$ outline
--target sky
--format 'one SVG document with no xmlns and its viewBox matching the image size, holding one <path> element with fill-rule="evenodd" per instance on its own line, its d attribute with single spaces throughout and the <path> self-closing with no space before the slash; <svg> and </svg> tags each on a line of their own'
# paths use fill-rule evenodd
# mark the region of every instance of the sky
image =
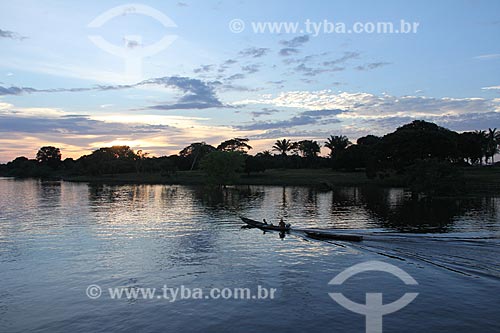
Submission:
<svg viewBox="0 0 500 333">
<path fill-rule="evenodd" d="M 0 1 L 0 164 L 21 156 L 34 158 L 39 147 L 48 145 L 60 147 L 63 157 L 77 158 L 101 147 L 124 145 L 158 156 L 174 154 L 191 143 L 204 141 L 213 145 L 234 137 L 247 137 L 254 148 L 251 153 L 270 149 L 276 140 L 286 138 L 293 141 L 312 139 L 322 143 L 331 135 L 347 135 L 351 141 L 368 134 L 383 135 L 412 120 L 423 119 L 460 132 L 500 126 L 500 1 L 299 1 L 293 0 L 219 1 L 201 0 L 124 2 L 119 1 L 28 1 Z"/>
</svg>

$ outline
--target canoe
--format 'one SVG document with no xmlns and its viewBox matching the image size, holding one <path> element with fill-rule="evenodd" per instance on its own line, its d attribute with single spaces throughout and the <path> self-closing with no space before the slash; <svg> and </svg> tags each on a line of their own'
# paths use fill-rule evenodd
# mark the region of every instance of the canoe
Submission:
<svg viewBox="0 0 500 333">
<path fill-rule="evenodd" d="M 295 228 L 292 229 L 289 225 L 284 229 L 276 225 L 272 225 L 240 216 L 241 220 L 245 223 L 250 227 L 258 228 L 263 230 L 286 231 L 290 231 L 301 232 L 305 233 L 308 237 L 316 239 L 323 240 L 330 239 L 328 240 L 350 241 L 359 242 L 363 240 L 363 236 L 359 235 L 347 234 L 340 234 L 334 233 L 330 230 L 307 229 Z"/>
<path fill-rule="evenodd" d="M 264 230 L 286 231 L 290 231 L 290 226 L 286 227 L 287 228 L 282 228 L 278 225 L 272 225 L 261 222 L 247 218 L 243 217 L 240 217 L 243 222 L 250 226 Z"/>
<path fill-rule="evenodd" d="M 345 241 L 354 241 L 358 242 L 363 240 L 363 236 L 358 235 L 346 234 L 334 234 L 327 231 L 323 232 L 315 231 L 304 231 L 308 237 L 310 237 L 316 239 L 327 239 Z"/>
</svg>

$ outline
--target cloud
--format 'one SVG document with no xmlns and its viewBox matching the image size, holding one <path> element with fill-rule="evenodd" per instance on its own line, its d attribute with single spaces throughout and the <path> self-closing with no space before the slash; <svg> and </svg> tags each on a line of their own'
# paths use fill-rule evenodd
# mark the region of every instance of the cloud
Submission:
<svg viewBox="0 0 500 333">
<path fill-rule="evenodd" d="M 305 35 L 301 36 L 297 36 L 290 40 L 281 40 L 279 43 L 285 47 L 281 49 L 280 50 L 278 54 L 281 56 L 287 57 L 296 54 L 300 52 L 299 49 L 301 47 L 310 40 L 310 39 L 309 35 Z"/>
<path fill-rule="evenodd" d="M 0 132 L 39 133 L 93 135 L 122 135 L 138 133 L 151 133 L 173 128 L 167 125 L 129 124 L 110 121 L 104 121 L 93 119 L 87 115 L 80 115 L 68 114 L 59 109 L 15 107 L 14 105 L 7 103 L 0 103 Z"/>
<path fill-rule="evenodd" d="M 65 88 L 43 89 L 37 89 L 30 87 L 20 87 L 12 86 L 7 88 L 7 87 L 0 86 L 0 96 L 11 95 L 17 95 L 37 93 L 43 93 L 66 92 L 78 92 L 96 90 L 107 90 L 112 89 L 108 86 L 97 86 L 93 88 Z M 115 89 L 124 89 L 122 88 L 116 88 L 119 86 L 115 86 L 114 90 Z M 132 86 L 124 86 L 123 87 L 129 88 Z"/>
<path fill-rule="evenodd" d="M 250 74 L 258 72 L 260 68 L 260 65 L 256 64 L 252 64 L 250 65 L 246 65 L 241 67 L 241 70 L 245 72 Z"/>
<path fill-rule="evenodd" d="M 345 52 L 343 56 L 339 58 L 332 60 L 323 62 L 322 64 L 325 66 L 332 66 L 345 63 L 345 62 L 349 60 L 358 58 L 360 54 L 356 52 Z"/>
<path fill-rule="evenodd" d="M 370 119 L 407 116 L 413 117 L 455 115 L 473 113 L 500 112 L 500 99 L 468 98 L 456 98 L 444 97 L 440 98 L 420 96 L 392 96 L 387 94 L 377 95 L 362 92 L 354 93 L 343 92 L 337 93 L 330 90 L 323 90 L 319 91 L 295 91 L 283 92 L 277 95 L 264 95 L 260 98 L 253 100 L 244 100 L 232 104 L 259 104 L 276 107 L 299 108 L 308 110 L 331 109 L 350 110 L 338 116 L 344 119 L 350 119 L 361 118 Z"/>
<path fill-rule="evenodd" d="M 309 35 L 305 35 L 301 36 L 298 36 L 290 40 L 283 40 L 279 43 L 289 48 L 295 48 L 303 46 L 306 42 L 307 43 L 310 39 Z"/>
<path fill-rule="evenodd" d="M 375 62 L 373 63 L 367 63 L 369 64 L 361 65 L 354 68 L 357 70 L 363 71 L 367 70 L 370 70 L 385 66 L 390 64 L 392 63 L 386 62 Z"/>
<path fill-rule="evenodd" d="M 306 76 L 315 76 L 324 73 L 342 71 L 346 68 L 338 65 L 342 64 L 348 61 L 348 60 L 358 58 L 360 54 L 356 52 L 345 52 L 344 55 L 336 59 L 321 62 L 321 66 L 316 64 L 312 65 L 308 64 L 317 58 L 326 56 L 329 53 L 324 52 L 319 54 L 313 54 L 309 55 L 299 58 L 288 58 L 283 60 L 283 62 L 289 65 L 295 63 L 299 64 L 293 70 L 300 72 Z M 289 55 L 286 50 L 283 55 Z"/>
<path fill-rule="evenodd" d="M 250 139 L 257 140 L 264 139 L 291 138 L 304 138 L 316 140 L 323 140 L 336 132 L 347 136 L 353 141 L 362 136 L 370 134 L 379 135 L 383 135 L 393 131 L 399 127 L 414 120 L 421 119 L 433 122 L 439 125 L 459 132 L 490 128 L 492 124 L 499 123 L 500 119 L 500 113 L 496 112 L 486 112 L 484 113 L 474 113 L 466 114 L 422 117 L 404 116 L 392 116 L 381 118 L 359 120 L 353 123 L 343 121 L 339 122 L 340 119 L 328 119 L 323 121 L 319 120 L 315 122 L 311 119 L 312 128 L 299 126 L 295 127 L 286 126 L 282 127 L 270 128 L 257 134 L 249 135 Z M 260 126 L 254 126 L 258 131 Z M 277 121 L 274 125 L 281 125 Z M 296 120 L 295 123 L 301 123 Z"/>
<path fill-rule="evenodd" d="M 318 131 L 317 129 L 313 130 L 301 130 L 286 128 L 279 128 L 277 129 L 273 129 L 257 134 L 248 135 L 249 139 L 254 140 L 274 140 L 282 138 L 288 138 L 303 139 L 307 138 L 308 139 L 321 141 L 333 134 L 332 133 L 331 130 L 324 130 Z M 268 148 L 271 145 L 267 145 Z"/>
<path fill-rule="evenodd" d="M 324 68 L 323 67 L 317 68 L 308 67 L 303 63 L 294 68 L 296 71 L 301 72 L 306 76 L 315 76 L 319 74 L 330 72 L 342 71 L 346 68 L 342 67 L 338 67 Z"/>
<path fill-rule="evenodd" d="M 252 47 L 243 50 L 239 52 L 239 55 L 244 56 L 252 57 L 254 58 L 258 58 L 266 55 L 270 50 L 269 48 L 262 48 Z"/>
<path fill-rule="evenodd" d="M 184 2 L 177 2 L 177 6 L 180 7 L 189 7 L 189 4 L 188 4 Z"/>
<path fill-rule="evenodd" d="M 23 117 L 12 115 L 4 115 L 0 114 L 0 132 L 44 133 L 63 134 L 98 135 L 128 135 L 137 133 L 148 134 L 171 128 L 165 125 L 132 125 L 99 121 L 91 119 L 89 116 L 84 116 L 77 115 L 73 116 L 49 117 Z"/>
<path fill-rule="evenodd" d="M 283 48 L 279 51 L 279 55 L 282 56 L 290 56 L 296 54 L 300 52 L 297 48 Z"/>
<path fill-rule="evenodd" d="M 234 59 L 227 59 L 227 60 L 223 62 L 223 63 L 219 65 L 217 72 L 219 73 L 223 73 L 231 66 L 237 63 L 238 61 Z"/>
<path fill-rule="evenodd" d="M 61 148 L 64 157 L 70 157 L 77 158 L 83 154 L 87 154 L 98 148 L 116 145 L 128 145 L 135 149 L 142 149 L 156 156 L 176 153 L 191 142 L 193 137 L 213 144 L 240 135 L 247 135 L 228 126 L 212 126 L 206 124 L 207 118 L 203 118 L 150 114 L 124 113 L 117 114 L 79 115 L 71 115 L 60 109 L 34 108 L 16 107 L 8 103 L 0 102 L 0 146 L 2 151 L 0 157 L 0 162 L 6 162 L 22 155 L 33 157 L 40 146 L 51 145 Z"/>
<path fill-rule="evenodd" d="M 152 85 L 161 85 L 167 87 L 173 87 L 178 89 L 185 94 L 178 101 L 167 104 L 161 104 L 147 107 L 151 109 L 169 110 L 178 109 L 202 109 L 216 107 L 224 107 L 223 103 L 217 98 L 213 85 L 200 80 L 187 77 L 174 76 L 170 77 L 163 77 L 148 79 L 134 84 L 126 85 L 99 85 L 87 88 L 65 88 L 43 89 L 37 89 L 29 87 L 10 87 L 8 88 L 0 86 L 0 96 L 5 95 L 16 95 L 36 93 L 83 92 L 88 91 L 104 91 L 128 89 L 141 86 Z"/>
<path fill-rule="evenodd" d="M 28 38 L 17 33 L 12 31 L 4 30 L 0 29 L 0 38 L 6 38 L 15 40 L 19 40 L 21 41 Z"/>
<path fill-rule="evenodd" d="M 490 86 L 481 88 L 481 89 L 486 90 L 500 90 L 500 85 L 498 86 Z"/>
<path fill-rule="evenodd" d="M 203 73 L 210 72 L 214 67 L 214 65 L 201 65 L 201 66 L 193 70 L 194 73 Z"/>
<path fill-rule="evenodd" d="M 243 130 L 265 130 L 281 128 L 288 128 L 298 126 L 308 125 L 316 123 L 317 119 L 313 117 L 307 116 L 296 116 L 286 120 L 274 121 L 258 122 L 251 124 L 247 125 L 237 126 L 238 129 Z"/>
<path fill-rule="evenodd" d="M 37 91 L 32 88 L 24 87 L 17 87 L 13 86 L 9 87 L 10 88 L 0 86 L 0 96 L 9 95 L 20 95 L 24 93 L 31 93 L 35 91 Z"/>
<path fill-rule="evenodd" d="M 264 108 L 260 111 L 255 111 L 251 112 L 252 116 L 256 118 L 262 116 L 270 115 L 276 113 L 280 112 L 280 110 L 276 109 L 268 108 Z"/>
<path fill-rule="evenodd" d="M 322 119 L 328 118 L 328 123 L 339 123 L 340 120 L 330 117 L 338 115 L 347 111 L 343 110 L 313 110 L 301 112 L 297 115 L 289 119 L 284 120 L 270 121 L 266 121 L 256 122 L 251 124 L 238 126 L 237 128 L 244 130 L 266 130 L 284 128 L 290 128 L 298 126 L 302 126 L 315 124 L 319 124 Z M 278 112 L 278 110 L 271 109 L 267 109 L 268 112 L 271 111 L 270 113 Z"/>
<path fill-rule="evenodd" d="M 329 52 L 325 52 L 317 54 L 312 54 L 299 58 L 289 58 L 283 59 L 284 64 L 303 63 L 309 62 L 317 58 L 322 57 L 323 57 L 329 54 Z"/>
<path fill-rule="evenodd" d="M 245 78 L 245 75 L 240 73 L 239 73 L 232 75 L 226 78 L 228 79 L 225 80 L 229 81 L 243 79 Z"/>
<path fill-rule="evenodd" d="M 124 38 L 123 39 L 123 40 L 127 48 L 132 49 L 134 49 L 143 45 L 138 41 L 134 39 Z"/>
<path fill-rule="evenodd" d="M 444 116 L 437 119 L 435 117 L 433 120 L 442 126 L 458 131 L 471 131 L 479 129 L 486 129 L 492 127 L 492 124 L 500 124 L 500 112 L 486 112 L 484 113 L 472 113 L 460 115 L 448 116 Z"/>
<path fill-rule="evenodd" d="M 218 91 L 229 91 L 248 92 L 255 92 L 263 90 L 263 88 L 252 88 L 245 86 L 241 85 L 229 84 L 223 84 L 218 87 Z M 228 107 L 226 108 L 232 107 L 228 105 L 224 105 L 224 107 Z"/>
<path fill-rule="evenodd" d="M 483 60 L 500 59 L 500 54 L 496 53 L 498 54 L 490 54 L 480 55 L 473 58 L 475 59 Z"/>
<path fill-rule="evenodd" d="M 281 85 L 283 84 L 287 81 L 283 80 L 279 80 L 275 81 L 268 81 L 266 82 L 270 84 Z"/>
<path fill-rule="evenodd" d="M 162 84 L 168 87 L 175 87 L 181 90 L 184 94 L 178 101 L 174 103 L 153 105 L 148 107 L 150 109 L 167 110 L 180 109 L 203 109 L 217 107 L 224 107 L 223 103 L 217 98 L 214 87 L 200 80 L 186 77 L 165 77 L 161 78 L 152 79 L 141 82 L 141 85 L 153 83 L 154 84 Z"/>
<path fill-rule="evenodd" d="M 392 116 L 384 118 L 373 119 L 369 119 L 357 124 L 359 128 L 367 128 L 365 135 L 369 133 L 377 135 L 383 135 L 394 130 L 399 127 L 415 120 L 424 120 L 432 122 L 449 129 L 460 132 L 491 128 L 491 124 L 500 123 L 500 113 L 496 112 L 485 112 L 483 113 L 473 113 L 453 115 L 421 116 Z"/>
<path fill-rule="evenodd" d="M 223 65 L 231 65 L 237 63 L 238 61 L 234 59 L 226 59 L 228 60 L 224 61 Z"/>
<path fill-rule="evenodd" d="M 324 109 L 322 110 L 317 110 L 305 111 L 301 113 L 302 115 L 320 117 L 326 117 L 331 116 L 338 115 L 342 113 L 348 112 L 349 111 L 338 109 Z"/>
</svg>

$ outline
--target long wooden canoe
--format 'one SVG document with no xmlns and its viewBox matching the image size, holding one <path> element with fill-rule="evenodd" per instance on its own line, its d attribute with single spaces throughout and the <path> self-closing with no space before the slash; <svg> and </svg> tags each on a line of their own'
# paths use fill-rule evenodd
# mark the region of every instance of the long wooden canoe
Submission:
<svg viewBox="0 0 500 333">
<path fill-rule="evenodd" d="M 243 217 L 240 217 L 242 220 L 244 222 L 250 226 L 258 228 L 264 230 L 286 231 L 290 231 L 290 225 L 285 228 L 281 228 L 280 226 L 276 225 L 268 224 L 247 218 Z"/>
<path fill-rule="evenodd" d="M 347 241 L 351 241 L 358 242 L 363 240 L 363 236 L 359 235 L 349 234 L 342 234 L 334 233 L 330 230 L 310 229 L 291 228 L 289 225 L 285 228 L 281 228 L 280 226 L 276 225 L 268 224 L 244 217 L 240 216 L 241 220 L 249 226 L 257 228 L 264 230 L 285 231 L 294 231 L 301 232 L 305 233 L 308 237 L 316 239 Z"/>
</svg>

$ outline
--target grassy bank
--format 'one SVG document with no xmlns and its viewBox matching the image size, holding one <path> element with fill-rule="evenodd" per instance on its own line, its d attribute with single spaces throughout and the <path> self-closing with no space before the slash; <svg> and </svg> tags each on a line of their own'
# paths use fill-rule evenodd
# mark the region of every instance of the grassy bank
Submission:
<svg viewBox="0 0 500 333">
<path fill-rule="evenodd" d="M 343 185 L 362 185 L 377 182 L 367 178 L 363 172 L 339 172 L 328 169 L 274 169 L 248 175 L 243 173 L 239 179 L 237 185 L 291 185 L 302 186 Z M 186 185 L 205 184 L 205 175 L 199 171 L 179 171 L 172 175 L 165 176 L 159 173 L 147 174 L 141 174 L 133 173 L 114 175 L 65 177 L 64 179 L 70 181 L 110 183 L 135 183 L 158 184 L 177 184 Z"/>
<path fill-rule="evenodd" d="M 379 182 L 381 181 L 368 179 L 363 172 L 340 172 L 329 169 L 272 169 L 260 173 L 246 174 L 242 174 L 238 180 L 236 185 L 267 185 L 312 186 L 341 185 L 362 185 Z M 152 174 L 139 174 L 135 173 L 115 175 L 67 177 L 64 179 L 70 181 L 91 182 L 116 183 L 136 183 L 159 184 L 182 184 L 186 185 L 205 184 L 206 178 L 203 172 L 199 171 L 180 171 L 172 175 L 166 176 L 158 173 Z"/>
<path fill-rule="evenodd" d="M 489 193 L 500 194 L 500 167 L 480 167 L 478 168 L 464 168 L 464 174 L 465 180 L 468 190 L 475 192 L 480 192 Z"/>
<path fill-rule="evenodd" d="M 394 177 L 383 179 L 368 179 L 364 172 L 341 172 L 328 169 L 273 169 L 260 173 L 247 175 L 243 173 L 236 184 L 243 185 L 276 185 L 299 186 L 310 186 L 324 188 L 335 186 L 357 186 L 364 185 L 393 186 L 397 187 L 404 186 L 404 181 L 402 177 Z M 172 175 L 166 176 L 159 173 L 147 174 L 139 174 L 135 173 L 114 175 L 65 177 L 64 179 L 70 181 L 119 184 L 124 183 L 163 184 L 175 184 L 188 185 L 205 184 L 206 179 L 203 173 L 199 171 L 181 171 Z M 500 193 L 500 168 L 464 168 L 463 171 L 466 184 L 468 189 L 475 192 Z"/>
</svg>

